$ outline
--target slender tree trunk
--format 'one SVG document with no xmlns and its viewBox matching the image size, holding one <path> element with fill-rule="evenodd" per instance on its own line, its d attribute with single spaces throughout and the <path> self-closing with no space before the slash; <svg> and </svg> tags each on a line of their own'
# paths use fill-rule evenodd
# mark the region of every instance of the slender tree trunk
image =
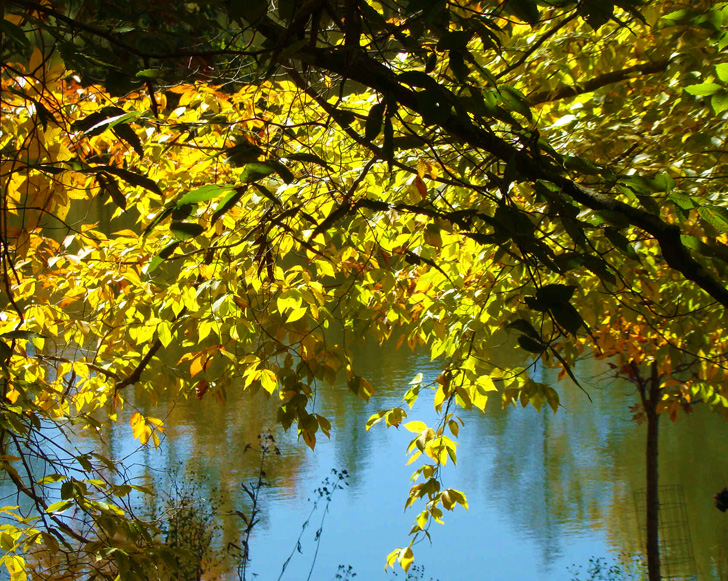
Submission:
<svg viewBox="0 0 728 581">
<path fill-rule="evenodd" d="M 637 378 L 641 396 L 647 420 L 646 469 L 646 544 L 649 581 L 661 581 L 659 537 L 659 484 L 658 459 L 658 434 L 659 416 L 657 412 L 657 404 L 660 398 L 659 387 L 659 381 L 656 364 L 653 363 L 650 378 Z"/>
<path fill-rule="evenodd" d="M 659 519 L 658 474 L 658 423 L 659 417 L 653 410 L 652 414 L 648 412 L 647 427 L 648 432 L 647 436 L 646 457 L 647 471 L 646 478 L 647 482 L 646 497 L 646 533 L 648 568 L 648 581 L 660 581 L 661 577 L 660 570 L 660 557 L 658 523 Z"/>
</svg>

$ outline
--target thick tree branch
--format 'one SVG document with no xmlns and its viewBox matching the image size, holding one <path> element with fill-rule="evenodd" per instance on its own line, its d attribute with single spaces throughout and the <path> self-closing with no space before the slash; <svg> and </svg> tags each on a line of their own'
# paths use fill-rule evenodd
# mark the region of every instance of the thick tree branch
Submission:
<svg viewBox="0 0 728 581">
<path fill-rule="evenodd" d="M 633 226 L 649 234 L 659 243 L 663 257 L 669 266 L 697 285 L 721 304 L 728 308 L 728 289 L 695 260 L 681 241 L 679 228 L 648 212 L 587 188 L 562 175 L 556 166 L 534 156 L 527 149 L 519 149 L 487 130 L 474 124 L 466 114 L 450 113 L 438 124 L 443 130 L 458 140 L 486 152 L 507 163 L 514 160 L 520 177 L 531 181 L 544 180 L 559 186 L 564 194 L 583 206 L 593 210 L 618 212 Z M 385 65 L 369 57 L 364 51 L 347 49 L 327 50 L 306 48 L 290 56 L 322 70 L 360 83 L 395 100 L 401 105 L 425 117 L 429 114 L 417 92 L 400 81 L 397 74 Z M 669 61 L 660 61 L 604 75 L 583 86 L 591 90 L 612 82 L 617 82 L 636 72 L 644 74 L 665 70 Z M 444 101 L 457 100 L 449 90 L 431 78 L 425 90 L 437 93 Z M 259 32 L 270 38 L 280 38 L 282 28 L 268 19 L 259 26 Z"/>
<path fill-rule="evenodd" d="M 662 59 L 658 61 L 633 66 L 618 71 L 614 71 L 600 75 L 591 79 L 580 85 L 562 87 L 551 91 L 544 91 L 532 94 L 528 99 L 531 106 L 573 97 L 594 91 L 602 87 L 634 78 L 638 76 L 647 75 L 663 72 L 667 69 L 670 59 Z"/>
</svg>

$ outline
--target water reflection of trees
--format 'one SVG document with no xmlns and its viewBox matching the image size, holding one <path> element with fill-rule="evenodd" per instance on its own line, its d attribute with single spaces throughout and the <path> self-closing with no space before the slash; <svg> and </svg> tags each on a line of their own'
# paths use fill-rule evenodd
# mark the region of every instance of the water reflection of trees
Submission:
<svg viewBox="0 0 728 581">
<path fill-rule="evenodd" d="M 495 405 L 482 420 L 471 419 L 472 440 L 487 443 L 490 464 L 489 477 L 481 486 L 492 492 L 515 526 L 539 544 L 542 564 L 545 568 L 562 552 L 564 539 L 591 529 L 602 530 L 615 550 L 635 555 L 640 549 L 641 543 L 635 512 L 634 493 L 645 486 L 644 465 L 645 428 L 630 420 L 629 406 L 636 402 L 632 386 L 606 379 L 590 386 L 593 404 L 577 390 L 562 390 L 562 403 L 567 407 L 555 415 L 547 411 L 499 409 Z M 700 578 L 708 575 L 713 563 L 722 559 L 723 570 L 728 567 L 724 555 L 728 531 L 727 519 L 713 507 L 712 495 L 728 483 L 728 440 L 723 419 L 696 405 L 694 413 L 682 416 L 673 424 L 664 416 L 661 427 L 660 480 L 666 485 L 678 484 L 684 487 L 694 552 Z M 597 376 L 598 367 L 587 368 L 587 364 L 581 368 L 583 377 Z"/>
<path fill-rule="evenodd" d="M 594 400 L 591 404 L 579 390 L 561 387 L 563 408 L 555 415 L 547 410 L 540 414 L 531 408 L 501 410 L 495 400 L 486 415 L 470 414 L 464 431 L 457 479 L 472 499 L 480 495 L 501 510 L 519 531 L 536 543 L 544 570 L 564 552 L 570 537 L 595 529 L 602 531 L 615 550 L 635 554 L 640 544 L 634 509 L 634 491 L 644 487 L 644 427 L 631 422 L 629 408 L 636 400 L 630 386 L 605 378 L 595 362 L 581 366 L 582 377 L 604 377 L 598 381 L 585 381 Z M 239 483 L 254 478 L 260 462 L 257 438 L 275 416 L 278 403 L 273 397 L 266 404 L 263 393 L 252 398 L 230 389 L 224 405 L 211 398 L 171 400 L 155 404 L 138 399 L 128 402 L 155 417 L 166 418 L 170 432 L 160 451 L 145 449 L 138 458 L 138 475 L 147 485 L 159 479 L 159 471 L 171 470 L 181 462 L 208 478 L 209 492 L 217 487 L 227 499 L 239 498 Z M 728 519 L 713 507 L 712 495 L 728 483 L 728 440 L 723 420 L 696 405 L 695 412 L 672 424 L 663 417 L 661 429 L 661 479 L 664 484 L 678 484 L 684 487 L 695 555 L 701 576 L 708 576 L 713 561 L 721 559 L 728 536 Z M 319 389 L 316 411 L 332 419 L 332 444 L 321 435 L 320 442 L 334 457 L 333 466 L 351 471 L 352 492 L 365 486 L 355 468 L 370 465 L 381 451 L 377 447 L 379 434 L 365 434 L 364 423 L 372 411 L 399 404 L 398 394 L 415 373 L 436 374 L 437 366 L 420 353 L 369 346 L 356 352 L 357 372 L 366 375 L 378 392 L 368 406 L 356 398 L 343 384 Z M 310 481 L 310 457 L 295 435 L 275 433 L 283 455 L 269 465 L 266 477 L 276 487 L 268 492 L 268 500 L 306 496 L 319 483 Z M 133 449 L 127 420 L 101 435 L 105 454 L 121 459 Z M 232 517 L 223 520 L 225 542 L 236 538 L 239 523 Z M 267 527 L 269 503 L 264 503 L 261 526 Z M 727 568 L 725 559 L 717 567 Z"/>
</svg>

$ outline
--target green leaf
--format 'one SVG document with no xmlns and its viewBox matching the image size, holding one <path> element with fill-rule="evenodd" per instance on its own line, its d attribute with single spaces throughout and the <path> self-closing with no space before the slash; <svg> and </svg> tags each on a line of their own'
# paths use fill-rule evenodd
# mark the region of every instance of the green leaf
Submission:
<svg viewBox="0 0 728 581">
<path fill-rule="evenodd" d="M 277 160 L 267 160 L 266 164 L 269 164 L 273 167 L 275 172 L 280 176 L 284 183 L 288 184 L 292 183 L 295 179 L 294 175 L 284 164 Z"/>
<path fill-rule="evenodd" d="M 595 31 L 605 24 L 612 18 L 614 10 L 614 3 L 608 0 L 595 0 L 597 1 L 580 2 L 577 8 L 579 15 L 587 21 L 587 22 Z"/>
<path fill-rule="evenodd" d="M 165 206 L 162 211 L 157 215 L 143 231 L 143 236 L 145 237 L 160 223 L 169 216 L 175 212 L 176 206 L 173 204 Z"/>
<path fill-rule="evenodd" d="M 365 125 L 365 140 L 372 142 L 380 133 L 384 117 L 385 107 L 385 103 L 377 103 L 371 107 Z"/>
<path fill-rule="evenodd" d="M 25 36 L 25 32 L 21 28 L 14 24 L 3 18 L 0 18 L 0 31 L 5 39 L 10 38 L 19 44 L 24 47 L 30 46 L 30 40 Z"/>
<path fill-rule="evenodd" d="M 577 287 L 572 285 L 554 284 L 550 284 L 539 288 L 536 293 L 536 298 L 539 304 L 544 306 L 547 308 L 562 304 L 567 304 L 573 295 Z"/>
<path fill-rule="evenodd" d="M 161 196 L 163 195 L 161 190 L 156 182 L 145 176 L 132 171 L 112 166 L 103 166 L 103 171 L 110 173 L 119 177 L 132 185 L 141 187 Z"/>
<path fill-rule="evenodd" d="M 711 105 L 715 113 L 718 114 L 728 109 L 728 91 L 722 91 L 712 96 L 711 101 Z"/>
<path fill-rule="evenodd" d="M 114 178 L 104 173 L 99 173 L 96 177 L 98 183 L 103 193 L 108 193 L 111 197 L 113 202 L 124 211 L 127 205 L 127 201 L 126 198 L 120 190 L 116 181 Z"/>
<path fill-rule="evenodd" d="M 429 56 L 426 63 L 425 69 L 425 73 L 429 74 L 435 70 L 437 63 L 438 56 L 436 52 L 432 52 Z"/>
<path fill-rule="evenodd" d="M 532 120 L 532 115 L 526 98 L 520 91 L 509 85 L 504 84 L 499 86 L 499 92 L 501 99 L 501 101 L 509 110 L 514 111 L 526 117 L 529 121 Z"/>
<path fill-rule="evenodd" d="M 157 80 L 163 77 L 164 73 L 163 69 L 145 69 L 138 71 L 135 75 L 135 77 L 142 80 Z"/>
<path fill-rule="evenodd" d="M 176 201 L 176 206 L 179 207 L 189 204 L 194 204 L 210 200 L 218 197 L 234 189 L 235 187 L 229 184 L 222 185 L 212 184 L 207 184 L 185 194 Z"/>
<path fill-rule="evenodd" d="M 394 137 L 393 141 L 394 147 L 398 150 L 405 150 L 418 148 L 422 148 L 425 142 L 422 138 L 416 135 L 407 135 L 403 136 L 398 136 Z"/>
<path fill-rule="evenodd" d="M 540 341 L 541 338 L 539 334 L 530 322 L 524 319 L 518 319 L 506 325 L 506 328 L 511 328 L 517 330 L 526 335 Z"/>
<path fill-rule="evenodd" d="M 701 218 L 722 232 L 728 233 L 728 209 L 718 206 L 710 206 L 706 205 L 698 208 L 698 213 Z"/>
<path fill-rule="evenodd" d="M 257 191 L 276 205 L 282 207 L 283 206 L 280 200 L 268 189 L 261 185 L 256 183 L 257 184 L 253 184 Z"/>
<path fill-rule="evenodd" d="M 285 154 L 284 156 L 286 159 L 308 163 L 313 163 L 321 166 L 329 170 L 333 171 L 333 168 L 322 158 L 314 154 L 302 152 L 303 153 L 297 153 Z"/>
<path fill-rule="evenodd" d="M 464 60 L 462 53 L 456 50 L 449 51 L 449 66 L 458 81 L 463 82 L 470 73 L 470 71 Z"/>
<path fill-rule="evenodd" d="M 715 66 L 717 76 L 718 76 L 719 80 L 725 83 L 728 83 L 728 63 L 721 63 Z"/>
<path fill-rule="evenodd" d="M 540 18 L 540 14 L 536 0 L 507 0 L 506 5 L 506 9 L 519 19 L 533 25 L 539 22 Z"/>
<path fill-rule="evenodd" d="M 681 235 L 680 238 L 682 244 L 687 248 L 691 250 L 700 251 L 703 246 L 702 241 L 698 238 L 694 236 L 690 235 Z"/>
<path fill-rule="evenodd" d="M 438 93 L 431 90 L 416 92 L 417 103 L 425 125 L 435 125 L 443 123 L 447 120 L 451 113 L 451 108 L 449 104 L 438 100 Z"/>
<path fill-rule="evenodd" d="M 246 165 L 240 177 L 240 181 L 243 183 L 251 183 L 264 178 L 276 172 L 276 168 L 271 163 L 266 161 L 267 162 L 253 162 Z"/>
<path fill-rule="evenodd" d="M 83 131 L 88 137 L 100 134 L 106 129 L 110 119 L 120 117 L 126 114 L 125 110 L 121 108 L 112 106 L 107 106 L 96 112 L 90 114 L 85 118 L 77 120 L 71 124 L 72 131 Z"/>
<path fill-rule="evenodd" d="M 150 273 L 157 269 L 174 251 L 180 244 L 179 240 L 170 243 L 161 250 L 150 262 L 147 272 Z"/>
<path fill-rule="evenodd" d="M 685 91 L 692 95 L 699 96 L 709 96 L 719 92 L 723 90 L 723 86 L 715 83 L 701 83 L 703 84 L 692 85 L 685 88 Z"/>
<path fill-rule="evenodd" d="M 691 210 L 698 207 L 700 205 L 691 197 L 687 194 L 683 192 L 678 192 L 672 191 L 668 197 L 668 199 L 672 202 L 679 208 L 683 210 Z"/>
<path fill-rule="evenodd" d="M 257 161 L 260 156 L 265 152 L 260 147 L 245 140 L 244 140 L 239 143 L 225 150 L 225 161 L 235 167 L 240 167 L 246 164 Z"/>
<path fill-rule="evenodd" d="M 584 323 L 583 319 L 573 306 L 567 302 L 563 304 L 558 304 L 551 307 L 550 311 L 557 323 L 568 332 L 575 336 Z"/>
<path fill-rule="evenodd" d="M 631 259 L 639 261 L 639 257 L 628 239 L 616 229 L 609 227 L 604 230 L 605 235 L 610 242 L 618 249 Z"/>
<path fill-rule="evenodd" d="M 546 349 L 546 345 L 541 342 L 524 335 L 518 336 L 518 342 L 521 348 L 530 353 L 536 353 L 536 354 L 544 352 Z"/>
<path fill-rule="evenodd" d="M 130 126 L 125 124 L 119 124 L 112 128 L 113 133 L 120 139 L 124 141 L 132 147 L 139 157 L 144 157 L 144 152 L 140 138 L 138 136 Z"/>
<path fill-rule="evenodd" d="M 0 338 L 11 339 L 24 339 L 29 340 L 35 338 L 43 338 L 44 336 L 34 331 L 20 330 L 14 330 L 0 335 Z"/>
<path fill-rule="evenodd" d="M 219 203 L 213 214 L 210 224 L 214 224 L 220 217 L 231 209 L 241 198 L 247 190 L 247 187 L 237 187 L 226 195 Z"/>
<path fill-rule="evenodd" d="M 186 240 L 197 236 L 204 232 L 205 228 L 197 223 L 183 222 L 172 222 L 170 225 L 170 230 L 177 239 L 181 240 Z"/>
<path fill-rule="evenodd" d="M 181 221 L 187 219 L 192 213 L 195 208 L 195 204 L 185 204 L 181 206 L 173 206 L 172 217 L 173 221 Z"/>
<path fill-rule="evenodd" d="M 10 346 L 6 343 L 4 341 L 0 341 L 0 361 L 4 361 L 5 360 L 12 355 L 12 350 Z"/>
<path fill-rule="evenodd" d="M 663 172 L 656 175 L 651 181 L 654 189 L 659 192 L 664 192 L 669 193 L 673 190 L 676 185 L 676 181 L 668 174 Z"/>
<path fill-rule="evenodd" d="M 568 155 L 564 156 L 564 165 L 567 169 L 586 175 L 598 175 L 602 172 L 600 168 L 592 162 L 586 159 L 579 157 Z"/>
<path fill-rule="evenodd" d="M 441 52 L 464 49 L 466 48 L 468 43 L 472 37 L 474 33 L 473 31 L 465 30 L 457 30 L 455 31 L 449 31 L 442 35 L 437 43 L 436 50 Z"/>
<path fill-rule="evenodd" d="M 698 13 L 696 10 L 684 9 L 674 11 L 662 16 L 662 19 L 675 22 L 679 21 L 683 21 L 687 19 L 691 18 Z"/>
<path fill-rule="evenodd" d="M 436 80 L 429 75 L 421 71 L 408 70 L 398 75 L 397 79 L 401 82 L 411 86 L 426 89 L 432 89 L 439 92 L 440 88 Z"/>
</svg>

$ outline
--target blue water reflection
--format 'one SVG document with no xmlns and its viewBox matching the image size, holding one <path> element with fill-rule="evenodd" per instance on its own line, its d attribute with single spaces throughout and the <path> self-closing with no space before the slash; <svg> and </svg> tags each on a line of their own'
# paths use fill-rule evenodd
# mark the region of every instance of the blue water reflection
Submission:
<svg viewBox="0 0 728 581">
<path fill-rule="evenodd" d="M 447 465 L 444 485 L 465 491 L 471 510 L 457 509 L 431 530 L 433 542 L 416 546 L 416 564 L 425 566 L 425 580 L 504 579 L 551 581 L 571 579 L 566 569 L 600 555 L 614 560 L 621 551 L 631 556 L 640 550 L 633 493 L 643 485 L 644 428 L 631 421 L 628 407 L 636 401 L 631 387 L 609 379 L 598 364 L 586 362 L 579 371 L 594 400 L 593 404 L 575 387 L 561 387 L 563 409 L 554 415 L 549 409 L 539 413 L 531 408 L 502 410 L 496 400 L 486 414 L 464 411 L 457 467 Z M 351 566 L 359 579 L 390 579 L 384 572 L 385 556 L 395 547 L 407 544 L 410 527 L 420 507 L 402 511 L 415 465 L 407 466 L 406 447 L 412 435 L 405 430 L 376 426 L 367 434 L 363 425 L 373 412 L 401 404 L 398 395 L 418 371 L 431 381 L 442 369 L 422 354 L 373 348 L 360 354 L 358 371 L 370 379 L 378 393 L 368 404 L 359 401 L 343 386 L 319 389 L 316 412 L 332 419 L 332 439 L 320 436 L 314 454 L 291 433 L 274 432 L 282 455 L 271 462 L 266 476 L 275 485 L 263 491 L 263 519 L 253 532 L 250 570 L 263 580 L 277 579 L 311 509 L 314 491 L 334 468 L 350 472 L 349 486 L 334 495 L 324 526 L 311 580 L 335 579 L 339 565 Z M 168 401 L 152 405 L 132 401 L 120 422 L 104 435 L 104 454 L 130 462 L 139 484 L 163 483 L 165 473 L 181 464 L 204 476 L 228 498 L 227 512 L 241 500 L 239 483 L 256 477 L 256 451 L 243 451 L 275 417 L 276 402 L 229 392 L 224 406 L 211 398 Z M 711 579 L 722 566 L 718 549 L 728 538 L 727 518 L 712 507 L 712 495 L 728 482 L 728 440 L 722 420 L 700 409 L 673 425 L 662 421 L 661 477 L 663 482 L 685 487 L 691 531 L 700 579 Z M 168 431 L 161 449 L 137 449 L 127 422 L 136 405 L 150 415 L 165 419 Z M 323 513 L 315 514 L 282 579 L 307 579 L 316 548 L 315 535 Z M 437 417 L 425 394 L 409 418 L 433 423 Z M 226 517 L 218 551 L 239 535 L 235 519 Z M 93 443 L 80 435 L 78 449 Z M 217 573 L 233 579 L 233 572 Z"/>
</svg>

